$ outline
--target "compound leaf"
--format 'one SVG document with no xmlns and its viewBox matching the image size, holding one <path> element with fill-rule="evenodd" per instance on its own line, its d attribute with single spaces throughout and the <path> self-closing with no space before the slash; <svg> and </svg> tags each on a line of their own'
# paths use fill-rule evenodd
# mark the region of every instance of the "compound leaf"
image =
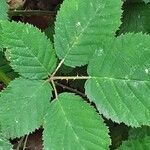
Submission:
<svg viewBox="0 0 150 150">
<path fill-rule="evenodd" d="M 90 149 L 99 150 L 104 150 L 108 149 L 110 144 L 110 140 L 108 134 L 108 130 L 104 123 L 103 124 L 103 120 L 96 112 L 91 106 L 84 102 L 82 98 L 73 94 L 67 93 L 63 93 L 58 96 L 58 99 L 52 102 L 48 112 L 45 118 L 44 129 L 44 144 L 45 150 L 50 148 L 54 150 L 84 150 Z"/>
<path fill-rule="evenodd" d="M 113 0 L 104 0 L 106 1 L 100 0 L 65 0 L 61 7 L 60 11 L 58 13 L 55 25 L 55 35 L 54 39 L 56 52 L 59 58 L 63 60 L 65 64 L 72 67 L 79 66 L 87 64 L 89 60 L 93 54 L 96 49 L 102 45 L 104 40 L 107 40 L 108 37 L 115 36 L 115 33 L 119 26 L 121 22 L 120 20 L 122 11 L 121 12 L 121 7 L 122 3 L 121 0 L 111 1 Z"/>
<path fill-rule="evenodd" d="M 11 62 L 10 64 L 13 68 L 16 71 L 21 75 L 26 78 L 33 79 L 42 79 L 46 77 L 52 73 L 55 68 L 57 59 L 56 60 L 55 52 L 50 41 L 47 38 L 41 31 L 31 25 L 27 24 L 12 22 L 7 22 L 9 21 L 5 22 L 1 22 L 2 29 L 2 36 L 3 44 L 7 49 L 6 53 L 7 59 Z"/>
<path fill-rule="evenodd" d="M 6 1 L 7 0 L 1 0 L 0 3 L 1 8 L 0 11 L 0 20 L 7 20 L 8 19 L 7 14 L 8 7 Z"/>
<path fill-rule="evenodd" d="M 99 110 L 105 117 L 110 118 L 114 121 L 119 123 L 123 122 L 128 125 L 136 127 L 143 125 L 150 125 L 150 64 L 150 36 L 139 33 L 140 34 L 129 34 L 123 35 L 107 43 L 110 44 L 105 45 L 104 49 L 101 49 L 96 52 L 88 67 L 88 74 L 92 77 L 85 83 L 86 93 L 90 100 L 94 102 Z"/>
<path fill-rule="evenodd" d="M 52 90 L 50 84 L 45 81 L 30 80 L 26 79 L 18 78 L 11 82 L 7 88 L 1 93 L 0 102 L 0 120 L 2 127 L 2 132 L 6 134 L 6 136 L 10 138 L 19 137 L 23 136 L 23 135 L 33 131 L 41 125 L 42 125 L 44 116 L 49 104 L 50 98 L 52 96 L 51 91 Z"/>
<path fill-rule="evenodd" d="M 142 139 L 135 139 L 123 142 L 124 143 L 120 146 L 119 150 L 148 150 L 149 149 L 150 141 L 150 137 L 146 137 Z"/>
</svg>

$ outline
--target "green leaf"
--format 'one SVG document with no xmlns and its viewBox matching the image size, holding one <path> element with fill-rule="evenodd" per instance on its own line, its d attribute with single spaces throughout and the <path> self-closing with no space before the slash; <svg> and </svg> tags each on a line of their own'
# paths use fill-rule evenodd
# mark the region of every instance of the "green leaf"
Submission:
<svg viewBox="0 0 150 150">
<path fill-rule="evenodd" d="M 150 0 L 143 0 L 146 4 L 150 2 Z"/>
<path fill-rule="evenodd" d="M 139 33 L 140 34 L 131 34 L 123 35 L 114 40 L 107 42 L 110 44 L 105 45 L 104 49 L 99 49 L 95 54 L 88 67 L 88 74 L 92 77 L 85 83 L 86 93 L 89 99 L 95 103 L 100 113 L 102 113 L 105 117 L 110 118 L 114 121 L 119 123 L 123 122 L 128 125 L 136 127 L 143 125 L 150 125 L 150 64 L 150 36 Z"/>
<path fill-rule="evenodd" d="M 146 138 L 142 139 L 131 140 L 123 142 L 123 143 L 119 149 L 120 150 L 149 150 L 150 144 L 150 137 L 144 137 Z"/>
<path fill-rule="evenodd" d="M 144 1 L 142 0 L 122 0 L 125 2 L 130 3 L 128 4 L 135 3 L 142 3 Z"/>
<path fill-rule="evenodd" d="M 7 0 L 0 0 L 0 7 L 1 5 L 0 12 L 0 20 L 7 20 L 8 19 L 7 15 L 8 7 L 6 1 Z"/>
<path fill-rule="evenodd" d="M 150 127 L 148 126 L 143 126 L 140 128 L 131 128 L 129 131 L 129 138 L 128 136 L 129 141 L 133 141 L 132 140 L 134 141 L 134 144 L 136 140 L 139 144 L 140 142 L 141 147 L 144 148 L 141 150 L 148 150 L 148 148 L 146 148 L 149 146 L 150 146 L 150 143 L 147 143 L 148 141 L 150 141 Z M 147 141 L 145 144 L 145 142 L 144 143 L 144 145 L 148 145 L 146 147 L 142 146 L 143 141 L 144 141 L 145 141 L 145 138 L 146 140 Z M 124 142 L 123 146 L 126 145 L 124 146 L 128 145 L 126 144 L 128 142 Z M 127 144 L 129 145 L 131 144 Z M 132 145 L 134 145 L 133 143 Z"/>
<path fill-rule="evenodd" d="M 148 126 L 143 126 L 140 128 L 131 128 L 129 131 L 129 139 L 133 139 L 144 138 L 146 136 L 150 136 L 150 127 Z"/>
<path fill-rule="evenodd" d="M 12 150 L 12 146 L 9 141 L 10 140 L 7 140 L 0 132 L 0 150 Z"/>
<path fill-rule="evenodd" d="M 16 137 L 20 137 L 33 131 L 41 126 L 43 122 L 43 118 L 45 114 L 49 104 L 50 98 L 52 96 L 51 91 L 52 90 L 50 84 L 45 81 L 30 80 L 19 78 L 20 79 L 16 79 L 10 83 L 8 87 L 1 93 L 0 102 L 0 120 L 2 127 L 2 132 L 6 134 L 7 136 L 12 138 Z"/>
<path fill-rule="evenodd" d="M 103 120 L 96 112 L 92 107 L 83 101 L 83 99 L 70 93 L 64 93 L 60 95 L 59 95 L 57 100 L 53 101 L 46 116 L 44 126 L 44 146 L 45 150 L 50 148 L 54 150 L 86 150 L 90 149 L 97 150 L 104 150 L 108 149 L 110 144 L 110 140 L 108 134 L 108 130 L 104 123 L 103 124 Z"/>
<path fill-rule="evenodd" d="M 42 79 L 46 77 L 51 74 L 54 70 L 56 65 L 57 60 L 55 55 L 55 51 L 54 51 L 51 43 L 44 34 L 45 33 L 41 33 L 41 31 L 31 25 L 27 24 L 12 22 L 1 22 L 2 29 L 3 33 L 2 32 L 3 46 L 7 48 L 6 55 L 8 59 L 11 63 L 10 64 L 13 68 L 15 71 L 19 72 L 19 74 L 26 78 L 33 79 Z"/>
<path fill-rule="evenodd" d="M 150 33 L 150 23 L 149 19 L 150 9 L 150 5 L 147 5 L 143 3 L 132 3 L 124 5 L 123 19 L 122 20 L 123 22 L 120 28 L 119 34 L 129 32 L 133 32 L 138 33 L 136 32 Z"/>
<path fill-rule="evenodd" d="M 44 32 L 49 39 L 53 42 L 54 41 L 53 37 L 54 38 L 53 36 L 55 31 L 54 30 L 54 24 L 50 23 L 52 24 L 48 24 L 50 25 L 44 30 Z"/>
<path fill-rule="evenodd" d="M 7 12 L 8 8 L 6 7 L 8 7 L 6 3 L 6 0 L 0 0 L 0 8 L 1 6 L 0 11 L 0 20 L 7 20 L 8 19 L 7 14 Z M 1 26 L 0 25 L 0 51 L 4 50 L 2 48 L 1 34 L 2 30 Z"/>
<path fill-rule="evenodd" d="M 112 1 L 112 0 L 76 0 L 65 0 L 61 7 L 59 12 L 58 13 L 55 25 L 55 35 L 54 39 L 56 52 L 59 58 L 64 60 L 64 64 L 72 67 L 79 66 L 87 64 L 94 52 L 97 48 L 103 45 L 103 41 L 108 39 L 106 38 L 113 36 L 115 36 L 116 31 L 120 25 L 121 21 L 120 21 L 122 10 L 121 12 L 121 7 L 122 3 L 121 0 Z"/>
<path fill-rule="evenodd" d="M 8 61 L 7 61 L 3 52 L 0 52 L 0 73 L 2 70 L 3 73 L 7 75 L 8 78 L 12 79 L 16 77 L 18 75 L 15 73 L 14 72 L 10 66 Z M 3 81 L 1 79 L 0 77 L 0 81 Z"/>
</svg>

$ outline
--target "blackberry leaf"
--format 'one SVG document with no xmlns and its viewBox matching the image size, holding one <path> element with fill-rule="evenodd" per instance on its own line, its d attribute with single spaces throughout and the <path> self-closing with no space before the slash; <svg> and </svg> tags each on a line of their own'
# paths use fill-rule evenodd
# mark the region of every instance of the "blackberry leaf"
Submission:
<svg viewBox="0 0 150 150">
<path fill-rule="evenodd" d="M 103 120 L 95 111 L 90 105 L 83 101 L 83 99 L 78 96 L 73 95 L 75 94 L 65 93 L 63 93 L 58 96 L 58 100 L 53 101 L 50 106 L 49 110 L 46 116 L 44 126 L 44 133 L 43 137 L 44 141 L 44 149 L 63 150 L 85 150 L 89 149 L 100 150 L 105 150 L 109 148 L 110 142 L 110 141 L 107 128 L 103 122 Z"/>
<path fill-rule="evenodd" d="M 139 33 L 140 34 L 129 34 L 123 35 L 114 40 L 107 42 L 110 44 L 105 45 L 104 49 L 100 49 L 100 50 L 96 52 L 88 67 L 88 74 L 92 77 L 85 83 L 86 93 L 89 99 L 95 103 L 98 109 L 105 117 L 109 118 L 118 123 L 124 122 L 126 124 L 130 126 L 138 127 L 142 125 L 150 125 L 150 64 L 150 58 L 149 60 L 150 52 L 150 46 L 149 42 L 150 40 L 150 36 Z"/>
<path fill-rule="evenodd" d="M 47 110 L 49 103 L 51 95 L 52 97 L 51 90 L 52 90 L 50 84 L 45 81 L 27 80 L 29 79 L 18 78 L 11 82 L 10 83 L 8 87 L 1 93 L 0 102 L 0 120 L 2 128 L 2 132 L 5 133 L 6 136 L 10 138 L 20 137 L 33 131 L 37 128 L 39 128 L 43 123 L 43 118 Z"/>
<path fill-rule="evenodd" d="M 150 137 L 146 137 L 142 139 L 135 139 L 123 142 L 124 143 L 120 146 L 119 150 L 148 150 L 149 149 L 150 141 Z"/>
<path fill-rule="evenodd" d="M 0 149 L 3 150 L 13 150 L 12 147 L 12 146 L 9 141 L 10 140 L 6 139 L 0 132 Z"/>
<path fill-rule="evenodd" d="M 122 11 L 121 10 L 122 3 L 121 0 L 111 1 L 113 0 L 104 0 L 106 1 L 100 0 L 65 0 L 61 7 L 59 12 L 58 12 L 56 21 L 55 26 L 55 35 L 54 40 L 56 52 L 59 58 L 64 60 L 65 65 L 71 66 L 72 67 L 86 65 L 96 49 L 104 44 L 104 41 L 108 39 L 107 38 L 115 36 L 116 31 L 120 25 L 121 21 L 120 20 Z"/>
<path fill-rule="evenodd" d="M 3 46 L 7 48 L 6 55 L 7 58 L 10 62 L 10 64 L 14 70 L 24 77 L 26 78 L 33 79 L 42 79 L 46 77 L 51 74 L 54 70 L 56 65 L 57 60 L 55 55 L 55 51 L 53 49 L 52 43 L 48 40 L 46 36 L 39 30 L 31 25 L 27 24 L 12 22 L 7 22 L 9 21 L 5 22 L 1 22 L 2 30 L 2 36 Z"/>
<path fill-rule="evenodd" d="M 1 0 L 0 3 L 1 8 L 0 11 L 0 20 L 7 20 L 8 19 L 7 15 L 8 7 L 6 1 L 7 0 Z"/>
</svg>

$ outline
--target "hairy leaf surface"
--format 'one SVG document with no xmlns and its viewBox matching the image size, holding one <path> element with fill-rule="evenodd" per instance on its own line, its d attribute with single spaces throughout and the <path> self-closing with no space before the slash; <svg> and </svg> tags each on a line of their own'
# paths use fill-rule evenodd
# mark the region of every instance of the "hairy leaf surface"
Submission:
<svg viewBox="0 0 150 150">
<path fill-rule="evenodd" d="M 146 137 L 142 139 L 131 140 L 123 142 L 123 143 L 119 149 L 120 150 L 149 150 L 150 146 L 149 148 L 150 144 L 150 137 Z"/>
<path fill-rule="evenodd" d="M 6 3 L 6 0 L 0 0 L 0 20 L 7 20 L 8 19 L 7 14 L 8 7 Z"/>
<path fill-rule="evenodd" d="M 44 34 L 45 33 L 41 33 L 41 31 L 31 25 L 27 24 L 12 22 L 2 22 L 1 24 L 2 26 L 3 36 L 3 46 L 7 48 L 6 55 L 11 65 L 15 71 L 19 72 L 19 74 L 26 78 L 35 79 L 42 79 L 46 77 L 52 73 L 55 68 L 57 59 L 56 59 L 55 55 L 55 51 L 54 51 L 51 43 Z"/>
<path fill-rule="evenodd" d="M 75 94 L 64 93 L 58 96 L 58 100 L 53 101 L 50 106 L 48 114 L 46 116 L 44 126 L 44 146 L 45 150 L 50 148 L 54 150 L 86 150 L 90 149 L 97 150 L 104 150 L 108 149 L 110 142 L 110 140 L 108 134 L 108 130 L 104 123 L 103 124 L 103 119 L 99 116 L 91 106 L 83 101 L 83 99 L 78 96 L 73 95 Z"/>
<path fill-rule="evenodd" d="M 10 140 L 6 139 L 0 132 L 0 150 L 12 150 L 12 146 L 9 141 Z"/>
<path fill-rule="evenodd" d="M 137 127 L 143 125 L 150 125 L 150 64 L 150 36 L 139 33 L 140 34 L 129 34 L 120 36 L 117 40 L 115 39 L 109 42 L 109 44 L 102 49 L 98 50 L 95 54 L 89 65 L 88 69 L 88 73 L 92 78 L 86 82 L 85 89 L 86 87 L 86 93 L 91 101 L 95 102 L 98 109 L 105 117 L 110 118 L 114 121 L 119 122 L 117 123 L 123 122 L 128 125 Z"/>
<path fill-rule="evenodd" d="M 106 1 L 100 0 L 65 0 L 61 7 L 60 11 L 58 13 L 55 26 L 55 39 L 54 37 L 56 53 L 60 59 L 64 59 L 64 63 L 67 65 L 72 67 L 84 65 L 88 63 L 89 59 L 93 54 L 96 49 L 102 45 L 104 40 L 111 36 L 115 36 L 115 33 L 118 28 L 120 24 L 121 12 L 121 7 L 122 3 L 121 0 L 111 1 L 113 0 L 104 0 Z"/>
<path fill-rule="evenodd" d="M 29 133 L 30 132 L 34 131 L 34 130 L 42 125 L 44 116 L 49 104 L 50 98 L 52 96 L 51 92 L 51 88 L 50 84 L 45 81 L 28 80 L 26 79 L 18 78 L 20 79 L 16 79 L 10 83 L 8 87 L 1 93 L 0 102 L 0 121 L 2 125 L 2 130 L 7 136 L 8 137 L 14 138 L 15 137 L 19 137 Z"/>
</svg>

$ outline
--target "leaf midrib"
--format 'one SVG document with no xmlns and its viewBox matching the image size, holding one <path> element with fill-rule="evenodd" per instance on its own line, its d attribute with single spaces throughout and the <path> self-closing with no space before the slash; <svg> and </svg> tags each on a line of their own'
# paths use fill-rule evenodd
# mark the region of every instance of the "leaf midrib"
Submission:
<svg viewBox="0 0 150 150">
<path fill-rule="evenodd" d="M 150 82 L 150 80 L 147 80 L 135 79 L 130 78 L 132 79 L 127 78 L 129 79 L 125 78 L 121 78 L 109 77 L 105 77 L 101 76 L 103 77 L 90 76 L 89 79 L 95 79 L 108 80 L 113 80 L 124 81 L 128 82 L 127 81 L 142 82 L 146 83 Z"/>
<path fill-rule="evenodd" d="M 72 45 L 71 45 L 63 59 L 64 62 L 66 58 L 69 54 L 72 48 L 76 45 L 77 41 L 81 38 L 90 24 L 95 17 L 96 19 L 96 16 L 99 11 L 101 7 L 101 5 L 99 5 L 99 6 L 96 10 L 94 15 L 90 18 L 89 17 L 89 21 L 88 21 L 86 26 L 82 29 L 80 34 L 77 36 L 76 37 L 73 42 Z"/>
<path fill-rule="evenodd" d="M 39 63 L 44 70 L 46 71 L 47 75 L 49 75 L 49 71 L 47 69 L 40 61 L 36 55 L 32 52 L 32 48 L 31 48 L 28 46 L 27 45 L 24 41 L 24 39 L 23 41 L 21 37 L 20 39 L 17 34 L 16 35 L 18 38 L 17 40 L 22 42 L 23 46 L 27 48 L 25 49 L 30 53 L 28 54 L 32 54 L 30 55 L 34 57 L 33 58 L 37 60 L 38 63 L 39 61 Z M 14 32 L 14 34 L 15 34 L 15 33 Z M 39 51 L 38 52 L 39 54 Z"/>
<path fill-rule="evenodd" d="M 73 128 L 71 123 L 68 119 L 66 114 L 60 101 L 58 99 L 58 103 L 62 111 L 62 113 L 64 116 L 64 118 L 73 132 L 75 138 L 77 142 L 81 145 L 82 149 L 82 150 L 86 150 L 82 145 L 80 142 L 78 135 L 76 133 Z"/>
</svg>

